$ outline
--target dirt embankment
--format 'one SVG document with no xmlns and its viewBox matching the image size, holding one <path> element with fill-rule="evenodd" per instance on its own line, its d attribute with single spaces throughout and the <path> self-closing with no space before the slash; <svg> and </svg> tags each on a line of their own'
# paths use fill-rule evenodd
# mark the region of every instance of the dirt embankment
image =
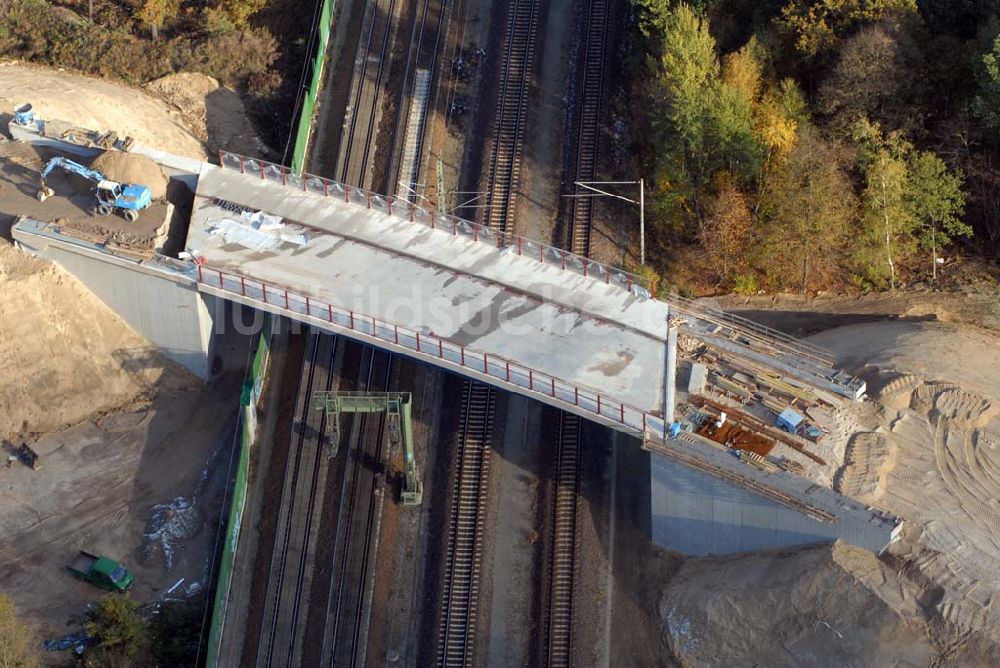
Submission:
<svg viewBox="0 0 1000 668">
<path fill-rule="evenodd" d="M 166 76 L 146 84 L 147 91 L 168 103 L 173 111 L 179 114 L 189 129 L 213 151 L 220 149 L 256 157 L 271 157 L 271 150 L 258 136 L 247 115 L 242 99 L 236 91 L 222 85 L 215 79 L 204 74 L 183 72 Z"/>
<path fill-rule="evenodd" d="M 928 607 L 936 620 L 963 633 L 980 632 L 1000 642 L 1000 481 L 1000 335 L 982 330 L 942 323 L 884 322 L 845 326 L 813 337 L 813 341 L 835 350 L 850 370 L 868 376 L 875 421 L 869 428 L 853 434 L 847 442 L 844 465 L 835 478 L 836 489 L 863 502 L 883 508 L 904 520 L 902 539 L 888 548 L 892 559 L 896 559 L 912 581 L 925 583 L 934 592 Z"/>
<path fill-rule="evenodd" d="M 17 105 L 30 101 L 40 118 L 67 121 L 84 128 L 96 130 L 114 130 L 121 136 L 131 136 L 151 147 L 179 155 L 202 159 L 206 156 L 204 145 L 188 129 L 179 115 L 169 113 L 161 101 L 143 92 L 121 84 L 63 71 L 17 63 L 0 63 L 0 118 L 5 132 L 7 119 Z"/>
<path fill-rule="evenodd" d="M 729 295 L 707 298 L 701 301 L 744 315 L 759 322 L 799 336 L 806 336 L 834 327 L 889 318 L 916 320 L 934 320 L 1000 331 L 1000 290 L 994 285 L 984 285 L 949 291 L 912 290 L 893 293 L 875 293 L 859 296 L 811 296 L 791 294 L 752 296 Z"/>
<path fill-rule="evenodd" d="M 149 343 L 121 320 L 73 277 L 51 264 L 25 256 L 0 240 L 0 405 L 0 438 L 11 439 L 23 433 L 44 433 L 79 421 L 95 413 L 100 413 L 130 403 L 160 377 L 162 370 L 133 368 L 129 361 L 139 354 L 154 354 Z"/>
<path fill-rule="evenodd" d="M 793 551 L 686 560 L 662 594 L 659 609 L 662 632 L 680 665 L 860 666 L 990 665 L 993 649 L 976 634 L 959 636 L 959 640 L 945 640 L 924 618 L 920 603 L 928 594 L 919 586 L 900 577 L 870 552 L 838 543 Z"/>
</svg>

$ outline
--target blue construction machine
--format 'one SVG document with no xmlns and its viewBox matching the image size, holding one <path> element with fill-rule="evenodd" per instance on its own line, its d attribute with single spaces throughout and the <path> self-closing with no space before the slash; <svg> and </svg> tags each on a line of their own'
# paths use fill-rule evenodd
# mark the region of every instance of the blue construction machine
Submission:
<svg viewBox="0 0 1000 668">
<path fill-rule="evenodd" d="M 94 183 L 97 202 L 95 208 L 95 214 L 105 216 L 110 214 L 115 210 L 120 210 L 125 218 L 131 222 L 137 220 L 140 211 L 150 206 L 152 200 L 150 188 L 142 185 L 123 184 L 110 180 L 100 172 L 86 167 L 64 157 L 59 156 L 51 159 L 45 166 L 41 173 L 41 186 L 37 194 L 38 200 L 43 201 L 54 194 L 54 190 L 46 184 L 46 180 L 55 169 L 61 169 L 79 175 Z"/>
</svg>

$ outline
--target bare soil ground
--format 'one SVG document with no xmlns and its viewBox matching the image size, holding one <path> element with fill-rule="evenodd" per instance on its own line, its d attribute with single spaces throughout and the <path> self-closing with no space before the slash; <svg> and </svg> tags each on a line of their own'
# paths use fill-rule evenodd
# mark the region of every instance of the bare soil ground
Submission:
<svg viewBox="0 0 1000 668">
<path fill-rule="evenodd" d="M 894 666 L 930 665 L 936 653 L 928 636 L 914 618 L 915 608 L 902 615 L 892 605 L 904 596 L 914 597 L 915 591 L 898 592 L 897 601 L 886 602 L 875 590 L 896 579 L 891 571 L 868 551 L 838 543 L 790 552 L 763 553 L 738 557 L 687 559 L 672 577 L 659 602 L 659 616 L 668 646 L 683 665 L 843 666 L 848 665 Z"/>
<path fill-rule="evenodd" d="M 132 595 L 142 602 L 160 599 L 173 584 L 182 581 L 170 596 L 181 597 L 205 586 L 216 539 L 215 529 L 223 504 L 242 369 L 224 374 L 209 387 L 163 357 L 72 277 L 49 263 L 25 256 L 0 240 L 0 437 L 12 444 L 4 447 L 3 458 L 25 441 L 40 455 L 41 469 L 33 471 L 18 463 L 0 470 L 0 590 L 12 595 L 20 614 L 35 626 L 41 637 L 55 637 L 76 629 L 65 625 L 101 595 L 100 590 L 72 579 L 64 569 L 66 564 L 80 548 L 122 560 L 137 576 Z"/>
<path fill-rule="evenodd" d="M 936 320 L 1000 331 L 1000 291 L 996 286 L 988 283 L 945 292 L 925 290 L 902 290 L 895 293 L 874 293 L 862 296 L 832 295 L 808 296 L 792 294 L 747 297 L 736 295 L 728 295 L 705 300 L 800 337 L 838 326 L 884 319 L 888 317 L 917 320 Z"/>
<path fill-rule="evenodd" d="M 160 599 L 172 585 L 184 579 L 170 595 L 178 599 L 205 586 L 215 545 L 215 525 L 224 509 L 222 502 L 232 448 L 240 373 L 225 375 L 209 388 L 199 387 L 199 382 L 161 366 L 161 378 L 125 407 L 32 439 L 32 447 L 39 453 L 42 469 L 33 471 L 19 464 L 0 472 L 0 556 L 5 566 L 0 576 L 0 590 L 10 593 L 23 617 L 34 625 L 42 637 L 55 637 L 74 630 L 67 623 L 103 594 L 100 590 L 71 578 L 64 567 L 80 549 L 122 560 L 137 578 L 131 596 L 143 602 Z M 155 354 L 147 360 L 150 368 L 165 363 Z M 99 398 L 100 392 L 90 391 L 83 396 Z"/>
<path fill-rule="evenodd" d="M 1000 336 L 980 330 L 939 323 L 890 322 L 855 325 L 820 334 L 812 339 L 836 350 L 846 362 L 879 370 L 875 428 L 853 434 L 847 444 L 846 460 L 835 481 L 839 490 L 864 502 L 882 507 L 907 521 L 903 539 L 890 550 L 910 561 L 914 576 L 939 587 L 933 609 L 946 622 L 963 631 L 983 631 L 1000 641 L 1000 531 L 1000 367 Z"/>
</svg>

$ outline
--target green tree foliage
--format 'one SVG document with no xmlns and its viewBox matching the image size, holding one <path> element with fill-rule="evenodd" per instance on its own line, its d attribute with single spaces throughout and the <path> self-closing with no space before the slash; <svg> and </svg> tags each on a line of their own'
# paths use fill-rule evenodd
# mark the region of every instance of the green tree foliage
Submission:
<svg viewBox="0 0 1000 668">
<path fill-rule="evenodd" d="M 706 200 L 715 175 L 724 168 L 745 182 L 753 182 L 761 163 L 761 148 L 754 135 L 751 97 L 754 78 L 760 77 L 745 60 L 735 62 L 726 68 L 730 80 L 725 79 L 707 23 L 688 5 L 680 3 L 663 19 L 664 32 L 653 96 L 659 103 L 652 122 L 656 135 L 657 182 L 654 189 L 655 207 L 674 229 L 698 231 L 704 222 Z"/>
<path fill-rule="evenodd" d="M 798 127 L 795 146 L 768 181 L 761 208 L 762 237 L 756 255 L 755 265 L 768 277 L 770 285 L 777 288 L 798 287 L 803 293 L 815 287 L 817 278 L 826 279 L 836 270 L 843 254 L 850 223 L 856 218 L 857 206 L 851 183 L 844 169 L 844 156 L 837 146 L 824 140 L 817 129 L 806 123 Z"/>
<path fill-rule="evenodd" d="M 0 668 L 33 668 L 38 665 L 37 659 L 31 654 L 32 638 L 31 627 L 17 619 L 15 606 L 8 595 L 0 592 Z"/>
<path fill-rule="evenodd" d="M 874 286 L 883 287 L 887 280 L 889 288 L 895 291 L 899 260 L 913 251 L 914 236 L 918 223 L 908 198 L 910 190 L 907 157 L 911 147 L 899 133 L 883 134 L 880 127 L 864 119 L 857 124 L 854 133 L 861 150 L 861 163 L 865 184 L 862 196 L 861 228 L 855 255 L 856 266 L 860 274 Z"/>
<path fill-rule="evenodd" d="M 978 87 L 978 91 L 972 103 L 972 109 L 990 131 L 995 132 L 1000 129 L 1000 34 L 991 40 L 989 50 L 979 56 L 979 62 L 975 68 Z"/>
<path fill-rule="evenodd" d="M 634 41 L 647 53 L 642 92 L 646 99 L 632 107 L 645 172 L 651 175 L 651 257 L 663 258 L 662 247 L 699 242 L 726 284 L 751 293 L 758 286 L 810 290 L 851 280 L 870 288 L 894 288 L 917 271 L 924 274 L 928 255 L 933 275 L 940 248 L 975 232 L 975 245 L 988 246 L 1000 257 L 1000 70 L 1000 0 L 700 0 L 691 5 L 674 0 L 636 0 L 641 34 Z"/>
<path fill-rule="evenodd" d="M 136 656 L 148 646 L 149 640 L 145 624 L 139 613 L 137 603 L 125 595 L 117 594 L 110 594 L 102 598 L 87 625 L 88 634 L 98 639 L 98 644 L 87 651 L 87 665 L 115 667 L 131 665 Z"/>
<path fill-rule="evenodd" d="M 949 172 L 943 160 L 930 151 L 916 151 L 911 154 L 909 162 L 909 183 L 908 198 L 912 212 L 920 227 L 918 239 L 922 247 L 931 251 L 932 277 L 937 278 L 937 250 L 957 237 L 971 237 L 973 232 L 971 226 L 961 220 L 965 204 L 965 195 L 962 189 L 965 175 L 959 170 Z"/>
<path fill-rule="evenodd" d="M 856 252 L 857 267 L 861 275 L 874 286 L 882 287 L 888 279 L 890 289 L 896 288 L 899 263 L 912 255 L 919 246 L 931 251 L 932 258 L 932 276 L 936 277 L 937 250 L 957 236 L 972 236 L 972 228 L 959 219 L 964 210 L 965 196 L 962 189 L 964 177 L 961 171 L 949 171 L 943 160 L 931 152 L 918 150 L 897 132 L 883 133 L 878 125 L 862 119 L 855 128 L 855 136 L 861 149 L 860 162 L 864 175 L 862 228 Z"/>
</svg>

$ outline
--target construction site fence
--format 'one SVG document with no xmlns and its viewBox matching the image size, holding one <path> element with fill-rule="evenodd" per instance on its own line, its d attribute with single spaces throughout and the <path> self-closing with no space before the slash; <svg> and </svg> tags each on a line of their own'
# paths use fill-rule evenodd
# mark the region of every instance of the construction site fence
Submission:
<svg viewBox="0 0 1000 668">
<path fill-rule="evenodd" d="M 439 365 L 481 374 L 488 379 L 574 407 L 604 421 L 619 424 L 624 431 L 631 431 L 640 436 L 648 431 L 663 431 L 663 420 L 641 409 L 616 400 L 593 389 L 583 387 L 503 357 L 459 345 L 357 312 L 337 307 L 255 279 L 200 264 L 198 268 L 198 280 L 202 285 L 243 298 L 244 302 L 256 303 L 305 322 L 312 320 L 355 333 L 357 337 L 383 346 L 390 345 L 425 357 L 436 358 Z"/>
<path fill-rule="evenodd" d="M 404 198 L 397 198 L 350 186 L 283 166 L 225 151 L 218 151 L 220 166 L 301 191 L 325 197 L 334 197 L 350 204 L 376 210 L 386 215 L 467 238 L 496 248 L 498 252 L 511 252 L 535 260 L 544 265 L 554 267 L 617 286 L 647 298 L 652 298 L 652 280 L 537 241 L 495 230 L 491 227 L 421 207 Z M 676 310 L 745 332 L 756 338 L 761 338 L 775 348 L 813 359 L 827 366 L 833 365 L 834 355 L 826 349 L 739 316 L 703 305 L 678 295 L 671 295 L 662 300 Z"/>
<path fill-rule="evenodd" d="M 258 337 L 255 353 L 251 361 L 241 394 L 240 419 L 240 451 L 232 487 L 232 495 L 219 570 L 208 642 L 206 665 L 211 667 L 218 666 L 226 614 L 231 590 L 233 570 L 246 502 L 250 456 L 257 432 L 257 411 L 261 396 L 271 349 L 272 317 L 266 313 L 263 327 Z"/>
<path fill-rule="evenodd" d="M 314 116 L 316 103 L 322 80 L 332 26 L 333 12 L 335 4 L 334 0 L 322 0 L 317 28 L 317 38 L 315 54 L 310 62 L 311 68 L 308 88 L 305 93 L 298 120 L 292 158 L 292 167 L 299 172 L 303 169 Z"/>
</svg>

